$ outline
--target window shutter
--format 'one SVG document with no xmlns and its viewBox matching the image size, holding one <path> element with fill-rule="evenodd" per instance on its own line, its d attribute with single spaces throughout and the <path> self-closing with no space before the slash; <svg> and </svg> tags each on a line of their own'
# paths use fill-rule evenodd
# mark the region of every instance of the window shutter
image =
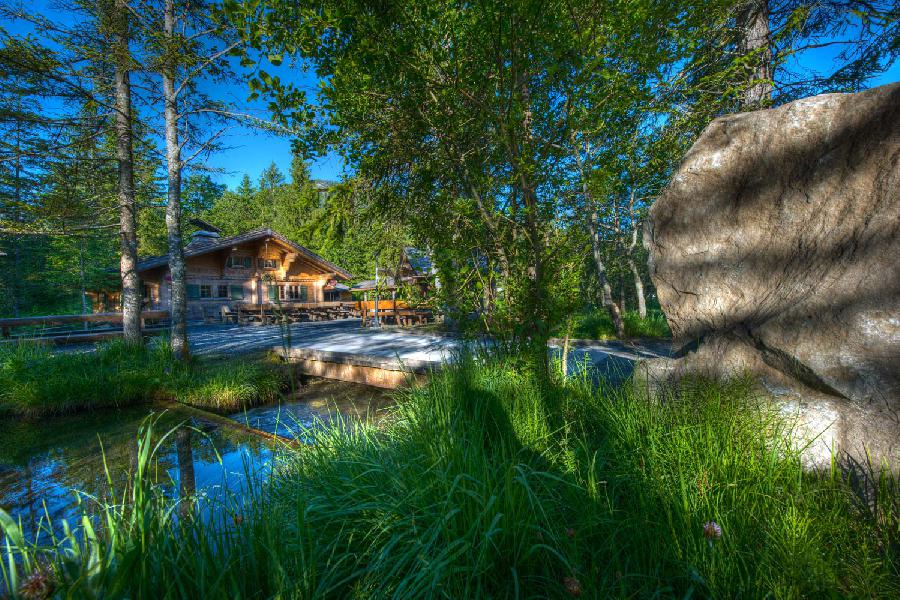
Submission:
<svg viewBox="0 0 900 600">
<path fill-rule="evenodd" d="M 186 287 L 187 299 L 200 299 L 200 286 L 197 284 L 187 284 Z"/>
<path fill-rule="evenodd" d="M 268 285 L 268 297 L 270 301 L 275 302 L 278 298 L 278 287 L 275 285 Z"/>
<path fill-rule="evenodd" d="M 308 293 L 307 286 L 301 284 L 300 289 L 300 300 L 304 302 L 308 301 Z"/>
<path fill-rule="evenodd" d="M 242 300 L 244 297 L 244 293 L 243 286 L 237 285 L 231 285 L 230 288 L 230 296 L 232 300 Z"/>
<path fill-rule="evenodd" d="M 252 260 L 253 260 L 251 256 L 247 256 L 243 258 L 243 266 L 246 268 L 252 268 L 253 264 Z"/>
</svg>

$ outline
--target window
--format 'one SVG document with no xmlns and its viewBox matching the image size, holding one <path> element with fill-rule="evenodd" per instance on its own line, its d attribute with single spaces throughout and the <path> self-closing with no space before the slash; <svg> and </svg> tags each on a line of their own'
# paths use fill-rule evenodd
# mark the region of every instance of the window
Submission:
<svg viewBox="0 0 900 600">
<path fill-rule="evenodd" d="M 259 268 L 264 269 L 278 269 L 277 259 L 259 258 L 257 262 Z"/>
<path fill-rule="evenodd" d="M 287 299 L 304 302 L 308 300 L 307 286 L 303 285 L 289 285 L 285 287 Z"/>
<path fill-rule="evenodd" d="M 244 297 L 244 291 L 243 286 L 239 285 L 231 285 L 230 288 L 230 295 L 232 300 L 242 300 Z"/>
<path fill-rule="evenodd" d="M 207 298 L 212 298 L 212 286 L 208 284 L 200 284 L 200 299 Z"/>
<path fill-rule="evenodd" d="M 239 256 L 233 255 L 228 257 L 226 263 L 226 267 L 231 268 L 252 268 L 253 262 L 252 257 L 248 256 Z"/>
<path fill-rule="evenodd" d="M 229 289 L 227 285 L 221 284 L 217 286 L 217 298 L 229 298 Z"/>
</svg>

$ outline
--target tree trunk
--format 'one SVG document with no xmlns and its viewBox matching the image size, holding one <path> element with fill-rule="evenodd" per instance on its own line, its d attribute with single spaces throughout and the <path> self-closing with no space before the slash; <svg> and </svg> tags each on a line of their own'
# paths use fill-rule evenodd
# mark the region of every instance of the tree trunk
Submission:
<svg viewBox="0 0 900 600">
<path fill-rule="evenodd" d="M 140 280 L 136 269 L 137 263 L 136 209 L 134 179 L 130 71 L 129 35 L 128 30 L 128 8 L 125 0 L 116 0 L 113 17 L 118 24 L 113 50 L 115 62 L 116 149 L 118 168 L 118 194 L 120 218 L 120 246 L 121 250 L 120 273 L 122 285 L 123 332 L 126 343 L 138 345 L 142 343 L 140 314 L 141 308 Z"/>
<path fill-rule="evenodd" d="M 751 64 L 754 65 L 751 75 L 752 84 L 745 90 L 743 103 L 744 107 L 750 109 L 759 108 L 765 105 L 771 100 L 773 89 L 773 69 L 769 22 L 769 9 L 768 0 L 751 0 L 740 12 L 737 21 L 741 37 L 741 53 L 745 55 L 754 54 L 754 58 Z"/>
<path fill-rule="evenodd" d="M 599 234 L 597 228 L 596 221 L 598 217 L 596 210 L 592 210 L 588 220 L 589 233 L 591 240 L 594 261 L 597 272 L 601 303 L 609 311 L 616 333 L 619 338 L 624 337 L 624 324 L 620 310 L 613 300 L 611 287 L 608 280 L 600 246 Z"/>
<path fill-rule="evenodd" d="M 182 165 L 179 140 L 177 102 L 174 77 L 176 72 L 173 64 L 166 64 L 162 73 L 164 99 L 166 153 L 168 177 L 168 185 L 166 215 L 167 239 L 169 258 L 169 268 L 171 276 L 170 297 L 171 332 L 171 346 L 175 360 L 186 361 L 189 357 L 189 348 L 186 325 L 187 317 L 185 277 L 186 273 L 183 246 L 181 216 L 181 187 Z M 175 25 L 175 13 L 174 0 L 166 0 L 165 5 L 164 26 L 166 37 L 170 38 L 174 35 Z"/>
<path fill-rule="evenodd" d="M 624 325 L 621 313 L 612 298 L 612 291 L 607 276 L 600 245 L 600 240 L 597 225 L 599 217 L 588 182 L 586 168 L 577 141 L 575 132 L 571 131 L 571 138 L 575 157 L 581 177 L 582 191 L 586 205 L 590 207 L 588 215 L 588 229 L 591 242 L 593 257 L 597 273 L 601 305 L 607 308 L 618 337 L 624 337 Z"/>
<path fill-rule="evenodd" d="M 637 299 L 639 316 L 642 319 L 646 318 L 647 314 L 646 303 L 643 284 L 637 265 L 632 257 L 628 257 L 628 265 L 633 275 L 635 291 Z"/>
<path fill-rule="evenodd" d="M 22 268 L 21 239 L 19 235 L 13 234 L 13 273 L 11 289 L 12 293 L 12 309 L 14 317 L 20 317 L 20 310 L 22 291 Z M 15 183 L 15 201 L 14 222 L 20 225 L 23 220 L 22 215 L 22 185 L 21 178 L 22 174 L 21 155 L 21 124 L 17 123 L 16 130 L 16 155 L 14 179 Z"/>
<path fill-rule="evenodd" d="M 89 314 L 87 297 L 86 284 L 83 247 L 79 245 L 79 264 L 80 286 L 81 310 L 83 315 Z M 83 325 L 83 329 L 87 330 L 90 326 L 86 321 Z"/>
</svg>

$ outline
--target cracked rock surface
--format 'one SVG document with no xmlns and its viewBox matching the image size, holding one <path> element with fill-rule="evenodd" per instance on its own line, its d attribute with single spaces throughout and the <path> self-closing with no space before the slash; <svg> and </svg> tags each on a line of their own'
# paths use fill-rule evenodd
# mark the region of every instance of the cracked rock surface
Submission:
<svg viewBox="0 0 900 600">
<path fill-rule="evenodd" d="M 802 411 L 827 404 L 829 418 L 805 414 L 819 428 L 828 420 L 828 439 L 843 450 L 858 454 L 864 446 L 900 465 L 900 166 L 900 82 L 855 94 L 828 94 L 804 99 L 773 109 L 728 116 L 713 121 L 690 150 L 665 191 L 652 207 L 643 236 L 650 253 L 651 275 L 682 357 L 662 369 L 669 378 L 689 373 L 720 377 L 746 371 L 761 377 L 773 395 L 785 397 Z"/>
</svg>

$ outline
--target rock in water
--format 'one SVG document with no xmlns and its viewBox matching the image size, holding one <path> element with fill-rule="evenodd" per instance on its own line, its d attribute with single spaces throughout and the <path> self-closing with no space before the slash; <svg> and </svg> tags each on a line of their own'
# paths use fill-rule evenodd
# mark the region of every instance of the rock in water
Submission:
<svg viewBox="0 0 900 600">
<path fill-rule="evenodd" d="M 824 433 L 814 463 L 827 459 L 828 446 L 836 445 L 853 457 L 863 457 L 863 446 L 900 466 L 900 163 L 900 83 L 896 83 L 856 94 L 827 94 L 800 100 L 777 108 L 718 118 L 710 124 L 688 153 L 666 190 L 651 208 L 643 239 L 650 252 L 650 273 L 682 358 L 655 369 L 673 378 L 689 373 L 718 377 L 748 372 L 756 375 L 789 406 L 796 407 L 808 434 Z"/>
</svg>

